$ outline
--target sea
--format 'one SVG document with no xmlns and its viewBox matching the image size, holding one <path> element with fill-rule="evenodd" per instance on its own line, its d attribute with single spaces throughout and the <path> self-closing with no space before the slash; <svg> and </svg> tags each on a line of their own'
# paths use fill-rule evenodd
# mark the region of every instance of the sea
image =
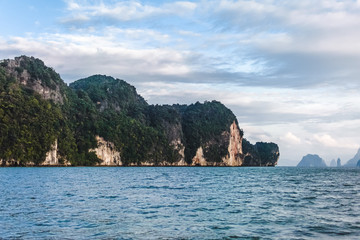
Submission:
<svg viewBox="0 0 360 240">
<path fill-rule="evenodd" d="M 251 168 L 237 167 L 53 167 L 30 168 L 0 168 L 0 239 L 164 239 L 360 239 L 360 168 L 307 168 L 285 167 Z"/>
</svg>

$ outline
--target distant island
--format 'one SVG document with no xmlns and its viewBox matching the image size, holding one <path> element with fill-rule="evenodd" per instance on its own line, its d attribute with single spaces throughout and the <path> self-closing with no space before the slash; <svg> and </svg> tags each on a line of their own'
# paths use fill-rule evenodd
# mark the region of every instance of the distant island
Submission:
<svg viewBox="0 0 360 240">
<path fill-rule="evenodd" d="M 304 156 L 300 162 L 298 163 L 297 167 L 327 167 L 327 166 L 324 160 L 317 155 L 315 154 L 309 154 L 305 156 Z M 355 156 L 349 160 L 348 160 L 346 164 L 342 165 L 341 163 L 341 159 L 339 157 L 336 162 L 334 158 L 331 162 L 329 166 L 332 167 L 355 167 L 360 166 L 360 149 L 359 149 Z"/>
<path fill-rule="evenodd" d="M 258 142 L 254 145 L 246 140 L 234 114 L 220 102 L 216 101 L 197 102 L 190 105 L 150 105 L 137 93 L 135 88 L 124 81 L 103 75 L 96 75 L 76 81 L 67 86 L 57 73 L 53 69 L 48 67 L 38 58 L 23 56 L 0 61 L 0 166 L 7 166 L 275 166 L 279 158 L 279 149 L 276 143 Z"/>
<path fill-rule="evenodd" d="M 298 163 L 297 167 L 327 167 L 327 166 L 324 160 L 317 155 L 315 154 L 309 154 L 305 156 L 304 156 L 300 162 Z"/>
<path fill-rule="evenodd" d="M 341 160 L 339 157 L 336 162 L 335 159 L 331 159 L 333 160 L 331 161 L 329 166 L 332 167 L 341 167 Z"/>
<path fill-rule="evenodd" d="M 357 152 L 353 158 L 349 160 L 348 160 L 346 164 L 344 164 L 344 167 L 353 167 L 357 166 L 358 162 L 360 159 L 360 147 Z"/>
</svg>

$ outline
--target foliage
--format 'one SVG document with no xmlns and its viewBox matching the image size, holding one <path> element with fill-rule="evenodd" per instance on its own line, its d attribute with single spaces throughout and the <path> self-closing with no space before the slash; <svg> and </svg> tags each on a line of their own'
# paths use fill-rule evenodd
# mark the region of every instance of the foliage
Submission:
<svg viewBox="0 0 360 240">
<path fill-rule="evenodd" d="M 108 109 L 103 112 L 99 121 L 99 135 L 104 137 L 108 141 L 113 142 L 118 151 L 122 152 L 122 162 L 126 165 L 133 163 L 137 164 L 144 161 L 150 161 L 156 164 L 164 161 L 173 162 L 179 160 L 179 156 L 171 147 L 168 143 L 164 134 L 158 131 L 152 127 L 148 126 L 137 120 L 129 117 L 121 113 Z"/>
<path fill-rule="evenodd" d="M 142 97 L 138 95 L 135 88 L 124 81 L 107 76 L 101 75 L 96 75 L 83 79 L 82 79 L 70 84 L 70 87 L 75 90 L 82 90 L 86 92 L 91 100 L 98 108 L 101 111 L 107 108 L 115 110 L 136 119 L 143 121 L 144 119 L 144 110 L 147 105 L 146 101 Z"/>
<path fill-rule="evenodd" d="M 198 148 L 203 144 L 205 149 L 204 155 L 208 157 L 216 157 L 215 161 L 220 161 L 226 154 L 226 147 L 224 143 L 219 146 L 220 149 L 215 151 L 213 147 L 206 147 L 205 144 L 212 140 L 216 146 L 217 145 L 222 142 L 221 135 L 223 132 L 228 130 L 230 126 L 234 121 L 237 122 L 235 115 L 221 103 L 216 101 L 206 102 L 202 104 L 198 102 L 190 105 L 185 109 L 182 118 L 183 128 L 185 139 L 185 161 L 190 163 Z"/>
<path fill-rule="evenodd" d="M 277 145 L 278 144 L 273 143 L 257 142 L 255 145 L 256 148 L 259 154 L 260 160 L 261 158 L 261 165 L 270 164 L 274 164 L 275 162 L 275 160 L 277 160 L 279 156 L 279 149 Z"/>
<path fill-rule="evenodd" d="M 124 165 L 138 164 L 146 161 L 156 165 L 166 161 L 170 163 L 179 161 L 181 157 L 174 147 L 174 141 L 180 140 L 185 146 L 185 161 L 190 163 L 198 148 L 203 146 L 204 156 L 209 162 L 219 162 L 226 155 L 229 142 L 228 130 L 231 124 L 237 121 L 235 115 L 221 103 L 216 101 L 186 105 L 148 105 L 144 99 L 138 95 L 135 88 L 124 81 L 101 75 L 97 75 L 76 81 L 68 87 L 54 70 L 45 66 L 41 60 L 22 56 L 20 60 L 20 66 L 14 69 L 15 74 L 7 74 L 9 61 L 0 62 L 0 159 L 9 160 L 17 160 L 23 165 L 32 162 L 38 165 L 43 161 L 52 144 L 57 140 L 60 162 L 70 161 L 73 166 L 94 165 L 100 161 L 94 152 L 88 151 L 97 147 L 95 136 L 99 135 L 107 141 L 113 142 L 115 147 L 121 154 L 121 159 Z M 258 143 L 254 146 L 244 139 L 243 144 L 244 154 L 249 153 L 245 162 L 250 165 L 255 162 L 270 161 L 275 158 L 278 150 L 277 145 Z M 60 91 L 64 100 L 61 104 L 56 104 L 50 100 L 45 100 L 28 86 L 21 85 L 18 78 L 25 70 L 29 73 L 32 81 L 41 81 L 42 85 Z M 240 130 L 241 137 L 244 131 Z"/>
<path fill-rule="evenodd" d="M 57 138 L 60 132 L 59 119 L 61 119 L 61 112 L 59 107 L 48 101 L 43 100 L 40 96 L 28 89 L 24 89 L 20 88 L 9 81 L 8 84 L 2 85 L 2 90 L 0 94 L 0 159 L 10 160 L 14 159 L 23 164 L 30 162 L 37 164 L 41 163 L 45 159 L 46 153 Z M 0 74 L 0 80 L 3 84 L 4 75 Z"/>
<path fill-rule="evenodd" d="M 261 162 L 261 160 L 258 152 L 256 146 L 251 144 L 248 140 L 244 138 L 242 141 L 242 146 L 243 154 L 245 154 L 245 156 L 243 164 L 245 166 L 260 166 Z"/>
<path fill-rule="evenodd" d="M 20 67 L 17 67 L 16 70 L 18 73 L 22 73 L 25 68 L 30 75 L 33 80 L 41 80 L 41 81 L 43 85 L 48 87 L 53 90 L 55 90 L 57 85 L 62 85 L 62 81 L 59 75 L 53 69 L 46 66 L 42 60 L 32 57 L 21 56 Z"/>
<path fill-rule="evenodd" d="M 254 145 L 253 145 L 248 141 L 244 138 L 242 142 L 243 153 L 246 155 L 244 161 L 244 166 L 260 166 L 269 165 L 274 166 L 279 156 L 279 149 L 277 144 L 273 143 L 258 142 Z"/>
</svg>

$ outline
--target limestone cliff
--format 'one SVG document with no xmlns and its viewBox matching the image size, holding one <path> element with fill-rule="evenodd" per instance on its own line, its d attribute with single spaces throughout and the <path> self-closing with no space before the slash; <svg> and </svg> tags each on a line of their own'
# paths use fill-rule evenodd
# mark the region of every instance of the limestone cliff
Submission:
<svg viewBox="0 0 360 240">
<path fill-rule="evenodd" d="M 121 159 L 120 152 L 116 151 L 113 143 L 106 141 L 101 137 L 100 136 L 96 136 L 97 144 L 97 148 L 89 150 L 95 152 L 97 156 L 101 161 L 98 165 L 101 166 L 121 166 L 122 164 Z"/>
<path fill-rule="evenodd" d="M 53 145 L 52 143 L 50 150 L 46 153 L 46 156 L 43 162 L 36 164 L 32 161 L 29 161 L 25 163 L 23 162 L 13 160 L 15 159 L 5 160 L 0 160 L 0 166 L 71 166 L 71 163 L 65 159 L 64 158 L 61 162 L 60 159 L 61 158 L 58 153 L 58 142 L 56 139 Z"/>
<path fill-rule="evenodd" d="M 50 151 L 48 152 L 47 152 L 45 160 L 41 165 L 45 166 L 48 165 L 59 165 L 59 161 L 57 153 L 58 148 L 57 139 L 54 144 L 51 147 Z"/>
<path fill-rule="evenodd" d="M 231 124 L 230 129 L 230 136 L 228 150 L 228 154 L 224 159 L 223 157 L 223 162 L 228 166 L 241 166 L 243 162 L 242 143 L 242 137 L 240 133 L 239 127 L 237 125 L 235 121 Z"/>
<path fill-rule="evenodd" d="M 213 161 L 204 157 L 203 147 L 199 147 L 196 152 L 196 155 L 192 159 L 191 166 L 241 166 L 243 162 L 242 145 L 242 137 L 238 126 L 235 121 L 229 126 L 229 131 L 224 131 L 222 134 L 223 137 L 228 137 L 228 141 L 224 142 L 229 145 L 227 147 L 227 152 L 226 156 L 221 159 L 223 161 Z M 211 148 L 211 141 L 210 143 L 205 144 L 207 149 Z"/>
<path fill-rule="evenodd" d="M 17 82 L 24 86 L 33 90 L 42 96 L 46 100 L 50 99 L 57 103 L 63 103 L 64 99 L 63 93 L 61 93 L 61 85 L 60 76 L 56 73 L 50 68 L 46 67 L 42 61 L 38 59 L 22 56 L 10 60 L 6 60 L 1 64 L 5 65 L 6 73 L 10 76 L 16 79 Z M 45 70 L 41 72 L 34 70 L 39 68 L 35 68 L 34 64 L 42 66 L 40 68 Z"/>
<path fill-rule="evenodd" d="M 49 68 L 40 59 L 22 56 L 14 59 L 0 61 L 0 165 L 43 166 L 71 165 L 76 166 L 252 166 L 276 166 L 279 156 L 279 149 L 276 144 L 259 142 L 254 145 L 242 138 L 244 134 L 233 112 L 220 102 L 214 101 L 197 102 L 189 105 L 150 105 L 136 92 L 136 88 L 122 80 L 102 75 L 96 75 L 76 81 L 67 86 L 53 69 Z"/>
<path fill-rule="evenodd" d="M 203 152 L 202 146 L 201 148 L 200 146 L 196 152 L 196 155 L 194 156 L 192 160 L 192 164 L 190 165 L 195 166 L 208 166 L 209 163 L 208 163 L 204 157 Z"/>
</svg>

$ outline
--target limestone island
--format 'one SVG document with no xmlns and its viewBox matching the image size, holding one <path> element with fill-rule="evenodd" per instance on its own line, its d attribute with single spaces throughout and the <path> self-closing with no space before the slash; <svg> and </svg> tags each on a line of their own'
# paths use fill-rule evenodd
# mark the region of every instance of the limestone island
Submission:
<svg viewBox="0 0 360 240">
<path fill-rule="evenodd" d="M 275 166 L 279 158 L 279 149 L 276 143 L 258 142 L 254 145 L 245 139 L 243 130 L 239 126 L 236 116 L 231 111 L 218 101 L 197 102 L 190 105 L 150 105 L 137 93 L 135 88 L 124 81 L 103 75 L 96 75 L 75 81 L 68 86 L 54 70 L 48 67 L 38 58 L 23 56 L 0 61 L 0 166 L 7 166 Z"/>
<path fill-rule="evenodd" d="M 327 166 L 325 162 L 322 158 L 315 154 L 307 154 L 307 155 L 303 157 L 301 161 L 298 163 L 297 167 L 327 167 Z"/>
</svg>

